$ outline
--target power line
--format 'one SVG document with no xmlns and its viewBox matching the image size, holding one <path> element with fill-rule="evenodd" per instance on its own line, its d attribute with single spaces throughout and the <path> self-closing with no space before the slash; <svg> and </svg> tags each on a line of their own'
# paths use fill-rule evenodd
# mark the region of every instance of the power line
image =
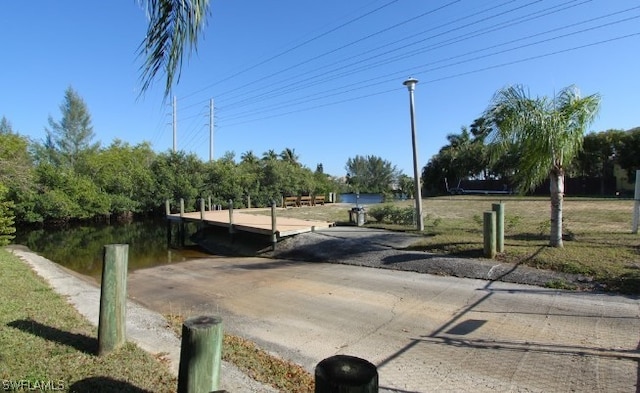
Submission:
<svg viewBox="0 0 640 393">
<path fill-rule="evenodd" d="M 631 20 L 639 18 L 634 16 L 628 18 L 518 46 L 470 58 L 471 55 L 506 46 L 519 42 L 591 22 L 618 14 L 626 13 L 640 6 L 541 32 L 498 44 L 441 59 L 407 69 L 401 70 L 367 79 L 368 84 L 357 82 L 305 96 L 304 104 L 354 92 L 365 88 L 369 88 L 393 81 L 397 81 L 398 74 L 407 72 L 416 76 L 438 70 L 443 70 L 471 62 L 560 39 Z M 232 116 L 223 117 L 222 126 L 229 127 L 292 114 L 357 100 L 402 89 L 401 88 L 363 94 L 358 96 L 298 109 L 292 109 L 300 105 L 300 99 L 292 99 L 260 108 L 236 113 Z M 373 69 L 390 63 L 392 59 L 382 59 L 375 63 L 369 61 L 405 49 L 401 47 L 368 58 L 315 76 L 309 80 L 314 82 L 301 87 L 293 88 L 286 86 L 263 93 L 257 103 L 272 99 L 280 95 L 291 94 L 328 81 L 351 75 L 355 72 Z M 504 22 L 453 37 L 418 49 L 421 53 L 454 45 L 454 44 L 513 26 L 585 4 L 589 0 L 580 2 L 575 0 L 517 17 Z M 534 60 L 637 36 L 640 32 L 606 39 L 595 42 L 486 66 L 445 76 L 433 78 L 428 81 L 432 83 L 493 69 Z M 268 108 L 272 108 L 270 112 L 292 108 L 288 111 L 257 118 L 249 118 L 266 112 Z M 204 136 L 196 132 L 190 138 L 196 141 L 201 140 Z M 339 60 L 343 62 L 362 56 L 363 53 Z M 401 40 L 375 48 L 393 47 Z M 238 102 L 227 104 L 223 109 L 229 110 Z M 364 63 L 365 65 L 354 70 L 355 65 Z M 348 70 L 352 67 L 351 71 L 335 74 L 341 70 Z M 331 77 L 320 80 L 321 77 L 333 74 Z M 447 32 L 462 30 L 464 26 Z M 267 86 L 271 88 L 278 81 Z M 273 93 L 286 91 L 277 95 Z M 271 93 L 268 98 L 263 95 Z M 442 63 L 446 63 L 437 67 L 434 66 Z M 198 115 L 188 117 L 193 119 Z M 445 35 L 442 33 L 435 36 Z"/>
<path fill-rule="evenodd" d="M 399 1 L 400 0 L 392 0 L 366 13 L 348 21 L 320 34 L 298 44 L 291 48 L 287 49 L 260 62 L 235 73 L 225 78 L 184 96 L 183 99 L 187 98 L 233 78 L 243 74 L 293 51 L 332 33 L 360 20 L 389 6 Z"/>
<path fill-rule="evenodd" d="M 296 86 L 305 83 L 306 88 L 339 78 L 348 76 L 361 71 L 374 68 L 376 64 L 372 64 L 339 74 L 320 80 L 313 82 L 318 77 L 331 74 L 340 70 L 348 68 L 375 58 L 390 54 L 404 48 L 406 48 L 450 32 L 459 31 L 467 26 L 463 26 L 421 39 L 405 45 L 401 47 L 372 56 L 362 60 L 296 81 Z M 221 106 L 222 112 L 231 107 L 238 106 L 244 106 L 252 102 L 261 101 L 260 98 L 272 98 L 295 91 L 300 90 L 300 87 L 289 87 L 290 80 L 305 74 L 299 74 L 288 78 L 289 84 L 280 87 L 245 99 Z M 512 9 L 477 20 L 471 23 L 476 23 L 486 21 L 513 11 L 521 9 L 539 1 L 534 1 L 519 7 Z M 555 6 L 525 16 L 517 19 L 525 18 L 534 15 L 528 19 L 523 19 L 518 23 L 521 23 L 539 18 L 539 13 L 559 7 Z M 396 55 L 392 59 L 377 63 L 379 65 L 387 64 L 407 58 Z M 444 26 L 447 26 L 456 21 L 445 23 L 434 28 L 426 30 L 420 33 L 421 34 L 432 31 Z M 484 10 L 456 20 L 461 21 L 480 14 L 488 10 Z M 463 41 L 474 37 L 467 34 L 455 37 L 455 39 L 467 36 L 467 38 L 458 39 L 455 43 Z M 473 33 L 484 30 L 491 32 L 499 30 L 500 28 L 491 27 L 474 31 Z M 559 12 L 576 5 L 554 10 L 553 13 Z M 454 39 L 449 39 L 437 44 L 444 48 L 444 43 Z M 405 56 L 413 56 L 417 54 L 414 51 Z M 572 0 L 563 4 L 573 3 L 579 0 Z M 509 22 L 505 22 L 506 26 L 504 28 L 512 26 Z M 586 0 L 577 5 L 580 5 L 592 0 Z M 281 81 L 268 86 L 284 83 Z M 399 40 L 393 43 L 401 42 L 405 40 Z M 261 90 L 253 88 L 252 91 Z M 551 14 L 549 12 L 541 16 Z M 360 54 L 354 57 L 359 57 L 363 54 Z M 280 94 L 273 94 L 280 91 Z M 384 44 L 382 47 L 389 46 Z"/>
<path fill-rule="evenodd" d="M 639 18 L 640 16 L 635 16 L 603 24 L 578 31 L 573 32 L 530 43 L 480 56 L 448 64 L 438 67 L 433 67 L 434 65 L 456 59 L 467 57 L 473 54 L 504 46 L 554 32 L 584 24 L 639 8 L 640 6 L 594 18 L 584 21 L 534 34 L 476 50 L 467 52 L 463 54 L 442 59 L 432 62 L 400 71 L 395 71 L 377 78 L 369 78 L 368 81 L 389 77 L 402 73 L 430 72 L 444 68 L 446 68 L 465 63 L 531 46 L 540 44 L 597 29 Z M 336 95 L 344 94 L 356 90 L 387 82 L 387 80 L 377 83 L 363 85 L 363 82 L 357 82 L 338 88 L 314 94 L 315 95 L 305 97 L 306 102 L 314 101 Z M 257 111 L 253 110 L 242 112 L 231 117 L 231 120 L 242 117 L 247 114 L 264 113 L 268 108 L 277 109 L 288 106 L 288 103 L 299 102 L 298 98 L 292 100 L 270 105 Z M 326 95 L 326 93 L 337 90 L 340 91 L 338 93 Z M 424 71 L 418 67 L 431 67 Z M 358 86 L 356 89 L 346 90 L 352 86 Z"/>
<path fill-rule="evenodd" d="M 582 49 L 625 39 L 633 37 L 640 36 L 640 32 L 629 34 L 578 46 L 527 57 L 511 61 L 488 66 L 443 77 L 431 79 L 425 82 L 433 83 L 464 76 L 489 70 L 526 62 Z M 401 88 L 396 88 L 388 90 L 381 91 L 347 99 L 323 104 L 273 115 L 234 123 L 225 126 L 230 127 L 239 125 L 293 114 L 317 109 L 329 106 L 337 105 L 343 103 L 362 99 L 374 96 L 388 93 L 392 91 L 405 90 Z M 424 71 L 419 74 L 425 73 L 429 71 Z"/>
</svg>

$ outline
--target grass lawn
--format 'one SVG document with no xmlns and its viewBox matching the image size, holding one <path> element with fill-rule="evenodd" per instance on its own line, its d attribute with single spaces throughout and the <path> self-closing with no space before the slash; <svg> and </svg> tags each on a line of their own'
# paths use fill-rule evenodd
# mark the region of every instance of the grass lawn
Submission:
<svg viewBox="0 0 640 393">
<path fill-rule="evenodd" d="M 5 250 L 0 248 L 0 338 L 0 390 L 9 390 L 26 391 L 113 392 L 175 392 L 178 382 L 162 364 L 148 353 L 129 343 L 122 348 L 102 357 L 97 357 L 97 329 L 87 321 L 69 304 L 49 287 L 47 283 L 16 257 Z"/>
<path fill-rule="evenodd" d="M 412 245 L 411 249 L 454 256 L 478 258 L 482 257 L 483 244 L 482 221 L 483 211 L 491 211 L 491 204 L 502 201 L 505 205 L 505 252 L 496 257 L 500 261 L 523 264 L 534 267 L 587 275 L 604 284 L 607 290 L 629 293 L 640 293 L 640 235 L 630 234 L 634 201 L 621 199 L 565 198 L 564 209 L 564 249 L 548 247 L 550 207 L 549 198 L 539 198 L 511 196 L 461 196 L 425 198 L 423 202 L 425 229 L 421 240 Z M 349 206 L 328 204 L 324 206 L 293 208 L 278 211 L 278 215 L 345 223 L 348 219 Z M 413 226 L 399 225 L 386 222 L 376 222 L 369 214 L 367 226 L 414 232 Z M 413 201 L 393 202 L 396 207 L 413 207 Z M 376 205 L 369 205 L 368 212 L 374 209 Z"/>
</svg>

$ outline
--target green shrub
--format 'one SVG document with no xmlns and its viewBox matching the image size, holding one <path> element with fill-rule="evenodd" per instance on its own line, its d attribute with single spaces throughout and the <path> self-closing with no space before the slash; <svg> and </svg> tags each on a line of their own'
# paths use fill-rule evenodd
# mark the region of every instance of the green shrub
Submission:
<svg viewBox="0 0 640 393">
<path fill-rule="evenodd" d="M 382 223 L 388 221 L 396 208 L 389 204 L 384 204 L 386 205 L 378 206 L 374 207 L 369 210 L 368 214 L 372 217 L 378 222 Z"/>
<path fill-rule="evenodd" d="M 367 213 L 379 223 L 388 223 L 400 225 L 411 225 L 414 221 L 414 209 L 410 207 L 401 208 L 393 205 L 385 204 L 386 205 L 374 207 Z"/>
</svg>

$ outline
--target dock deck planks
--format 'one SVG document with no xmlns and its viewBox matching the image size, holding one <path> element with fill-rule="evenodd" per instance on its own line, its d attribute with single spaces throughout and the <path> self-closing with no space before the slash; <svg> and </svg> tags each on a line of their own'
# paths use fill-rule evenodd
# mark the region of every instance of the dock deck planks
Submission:
<svg viewBox="0 0 640 393">
<path fill-rule="evenodd" d="M 246 213 L 239 209 L 233 211 L 233 225 L 235 230 L 262 234 L 271 236 L 272 230 L 271 215 L 263 215 Z M 313 221 L 282 217 L 276 217 L 276 232 L 278 237 L 285 237 L 312 231 L 316 228 L 327 228 L 335 225 L 335 223 L 322 221 Z M 205 224 L 227 227 L 229 226 L 229 210 L 216 210 L 212 211 L 205 211 L 204 216 L 204 220 Z M 198 222 L 202 221 L 200 212 L 191 212 L 189 213 L 184 213 L 182 217 L 178 214 L 173 214 L 167 215 L 167 219 L 174 221 Z"/>
</svg>

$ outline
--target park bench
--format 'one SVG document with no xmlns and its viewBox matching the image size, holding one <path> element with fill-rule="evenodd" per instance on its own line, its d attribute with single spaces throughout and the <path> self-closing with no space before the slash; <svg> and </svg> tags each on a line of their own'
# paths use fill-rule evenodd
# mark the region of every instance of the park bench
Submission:
<svg viewBox="0 0 640 393">
<path fill-rule="evenodd" d="M 284 207 L 298 207 L 299 205 L 298 198 L 300 197 L 294 196 L 287 196 L 289 197 L 284 197 Z"/>
<path fill-rule="evenodd" d="M 323 195 L 315 195 L 313 199 L 313 206 L 320 204 L 320 205 L 324 205 L 325 203 L 325 196 Z"/>
<path fill-rule="evenodd" d="M 299 206 L 312 206 L 313 199 L 312 198 L 310 195 L 303 195 L 299 197 L 298 207 Z"/>
</svg>

